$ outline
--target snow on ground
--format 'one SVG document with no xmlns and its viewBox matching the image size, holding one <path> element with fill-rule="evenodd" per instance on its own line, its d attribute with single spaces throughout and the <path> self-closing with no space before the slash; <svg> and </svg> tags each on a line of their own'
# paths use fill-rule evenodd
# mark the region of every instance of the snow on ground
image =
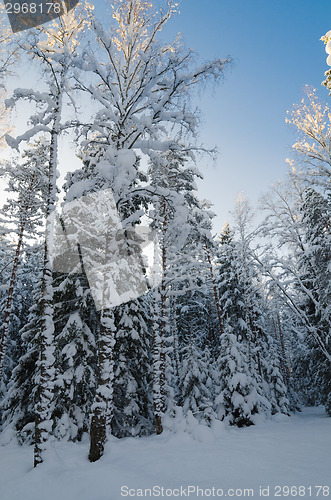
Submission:
<svg viewBox="0 0 331 500">
<path fill-rule="evenodd" d="M 33 449 L 28 446 L 21 447 L 13 442 L 0 447 L 0 500 L 119 500 L 123 498 L 140 498 L 146 492 L 139 490 L 157 487 L 154 491 L 155 495 L 164 498 L 186 497 L 193 498 L 220 497 L 223 489 L 223 496 L 261 498 L 260 487 L 270 486 L 269 498 L 276 498 L 274 486 L 305 486 L 306 490 L 301 490 L 301 497 L 318 498 L 326 498 L 328 490 L 318 490 L 315 486 L 331 486 L 331 419 L 326 416 L 323 408 L 306 408 L 302 413 L 289 417 L 278 415 L 271 421 L 260 422 L 255 426 L 246 429 L 226 428 L 220 422 L 211 429 L 202 426 L 190 427 L 190 433 L 184 433 L 178 424 L 176 434 L 167 431 L 161 435 L 143 438 L 111 439 L 107 446 L 105 455 L 98 463 L 90 464 L 87 459 L 88 440 L 79 444 L 59 443 L 52 445 L 47 461 L 36 469 L 32 469 Z M 200 488 L 199 495 L 187 486 Z M 244 489 L 254 489 L 254 497 L 251 492 Z M 152 497 L 147 490 L 145 498 Z"/>
</svg>

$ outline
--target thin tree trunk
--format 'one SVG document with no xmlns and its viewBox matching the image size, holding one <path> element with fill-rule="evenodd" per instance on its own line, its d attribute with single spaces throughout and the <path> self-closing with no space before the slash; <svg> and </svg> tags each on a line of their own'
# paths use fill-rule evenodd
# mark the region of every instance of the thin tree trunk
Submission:
<svg viewBox="0 0 331 500">
<path fill-rule="evenodd" d="M 179 375 L 179 367 L 180 363 L 179 354 L 179 347 L 178 340 L 177 327 L 176 314 L 176 310 L 174 306 L 174 304 L 172 304 L 172 312 L 173 310 L 172 317 L 172 333 L 174 341 L 174 355 L 175 371 L 177 379 Z"/>
<path fill-rule="evenodd" d="M 262 377 L 262 371 L 260 354 L 258 344 L 258 328 L 256 325 L 256 320 L 254 311 L 253 306 L 252 299 L 250 299 L 250 317 L 252 329 L 254 337 L 254 341 L 256 349 L 257 349 L 256 353 L 258 366 L 258 371 L 260 376 Z"/>
<path fill-rule="evenodd" d="M 287 359 L 286 351 L 285 347 L 284 338 L 281 326 L 280 317 L 278 313 L 277 315 L 278 329 L 280 342 L 281 348 L 284 373 L 285 379 L 288 385 L 290 376 L 289 375 L 289 369 Z"/>
<path fill-rule="evenodd" d="M 27 213 L 30 207 L 30 199 L 29 196 L 26 203 L 21 221 L 21 224 L 18 236 L 18 242 L 16 248 L 8 291 L 8 295 L 5 308 L 0 347 L 0 384 L 1 384 L 3 373 L 3 368 L 4 360 L 6 352 L 10 322 L 11 310 L 12 303 L 14 292 L 16 280 L 16 275 L 20 257 L 23 241 L 24 233 L 27 221 Z M 28 188 L 29 192 L 32 192 L 34 185 L 35 175 L 33 175 L 30 183 Z"/>
<path fill-rule="evenodd" d="M 167 321 L 166 307 L 167 299 L 166 281 L 167 277 L 167 257 L 165 243 L 165 238 L 167 230 L 167 218 L 166 201 L 164 198 L 163 202 L 162 213 L 163 217 L 162 228 L 163 238 L 161 250 L 161 260 L 162 274 L 160 290 L 160 324 L 155 317 L 154 325 L 156 328 L 154 331 L 154 423 L 157 435 L 163 433 L 162 418 L 162 414 L 165 410 L 165 389 L 166 377 L 165 373 L 166 369 L 166 353 L 165 344 Z M 157 309 L 159 308 L 155 303 Z"/>
<path fill-rule="evenodd" d="M 206 253 L 209 265 L 210 273 L 213 287 L 214 299 L 217 312 L 218 322 L 219 324 L 220 334 L 223 335 L 224 331 L 223 323 L 220 309 L 219 300 L 216 283 L 210 253 L 207 244 L 206 239 L 205 241 L 205 245 Z"/>
<path fill-rule="evenodd" d="M 91 409 L 90 440 L 89 458 L 90 462 L 96 462 L 103 456 L 108 434 L 111 432 L 113 393 L 114 365 L 113 354 L 115 343 L 115 336 L 116 332 L 114 314 L 113 310 L 105 305 L 109 303 L 109 282 L 106 269 L 103 278 L 103 282 L 102 303 L 104 308 L 101 313 L 100 324 L 100 329 L 98 345 L 98 383 L 93 405 Z M 111 248 L 114 237 L 112 230 L 112 222 L 110 213 L 110 219 L 107 230 L 105 245 L 104 264 L 106 267 L 111 258 Z"/>
<path fill-rule="evenodd" d="M 40 371 L 39 392 L 35 410 L 35 436 L 34 459 L 34 467 L 43 462 L 43 457 L 52 428 L 53 395 L 55 374 L 54 365 L 54 320 L 53 297 L 53 273 L 51 261 L 51 256 L 53 241 L 53 222 L 55 213 L 58 148 L 58 138 L 61 113 L 62 96 L 60 92 L 57 98 L 57 103 L 54 109 L 54 120 L 51 133 L 50 154 L 48 181 L 48 196 L 46 210 L 46 229 L 44 251 L 44 257 L 42 289 L 42 304 L 43 326 L 39 339 L 40 343 L 39 369 Z"/>
<path fill-rule="evenodd" d="M 163 432 L 162 421 L 162 400 L 160 388 L 160 346 L 159 323 L 159 293 L 157 289 L 155 289 L 154 294 L 154 300 L 153 327 L 153 392 L 154 414 L 154 422 L 156 434 L 160 434 Z"/>
<path fill-rule="evenodd" d="M 49 251 L 47 243 L 45 242 L 44 268 L 43 272 L 42 293 L 43 297 L 42 300 L 43 328 L 40 334 L 39 342 L 40 346 L 39 363 L 40 375 L 38 393 L 38 397 L 35 410 L 35 435 L 34 458 L 34 467 L 43 462 L 44 454 L 50 434 L 52 430 L 52 419 L 51 421 L 52 410 L 54 379 L 55 375 L 54 370 L 54 346 L 53 299 L 53 281 L 52 270 L 49 259 Z"/>
<path fill-rule="evenodd" d="M 160 346 L 160 387 L 162 399 L 162 406 L 165 407 L 165 385 L 166 379 L 165 375 L 166 365 L 166 358 L 165 345 L 167 322 L 167 302 L 166 279 L 166 267 L 167 263 L 166 256 L 166 250 L 163 244 L 162 251 L 162 270 L 163 268 L 161 287 L 161 311 L 160 334 L 161 339 Z"/>
<path fill-rule="evenodd" d="M 13 264 L 9 286 L 7 299 L 5 308 L 3 325 L 2 330 L 0 350 L 0 382 L 1 384 L 3 373 L 3 368 L 4 360 L 6 352 L 10 322 L 11 308 L 13 297 L 16 279 L 16 274 L 19 262 L 21 250 L 23 239 L 24 229 L 24 225 L 22 224 L 20 231 Z"/>
</svg>

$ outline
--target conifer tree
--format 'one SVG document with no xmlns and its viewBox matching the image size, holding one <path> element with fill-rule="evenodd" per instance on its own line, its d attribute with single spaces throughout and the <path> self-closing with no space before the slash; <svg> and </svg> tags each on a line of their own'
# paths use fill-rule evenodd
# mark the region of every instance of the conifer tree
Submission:
<svg viewBox="0 0 331 500">
<path fill-rule="evenodd" d="M 112 432 L 116 437 L 137 436 L 149 434 L 152 429 L 152 407 L 151 392 L 152 388 L 151 371 L 151 318 L 146 314 L 150 308 L 150 294 L 124 304 L 118 307 L 115 312 L 116 336 L 114 351 L 115 368 L 114 375 L 114 382 Z"/>
<path fill-rule="evenodd" d="M 226 224 L 221 237 L 220 254 L 218 260 L 218 285 L 220 306 L 225 323 L 225 331 L 220 340 L 220 353 L 217 363 L 219 383 L 219 394 L 216 400 L 220 417 L 225 418 L 233 425 L 244 426 L 253 424 L 253 414 L 268 411 L 271 407 L 264 393 L 262 375 L 259 371 L 256 354 L 259 343 L 265 339 L 255 337 L 250 321 L 250 311 L 251 303 L 247 299 L 249 290 L 247 280 L 242 268 L 242 249 L 233 238 L 233 234 Z"/>
<path fill-rule="evenodd" d="M 306 190 L 302 210 L 303 216 L 302 221 L 305 232 L 303 240 L 305 250 L 301 255 L 298 265 L 298 276 L 300 280 L 301 288 L 305 288 L 306 292 L 302 297 L 301 307 L 310 323 L 318 333 L 321 339 L 327 339 L 331 330 L 331 310 L 330 306 L 331 296 L 331 286 L 330 263 L 331 259 L 330 246 L 331 237 L 330 228 L 330 205 L 327 198 L 310 187 Z M 320 351 L 318 343 L 305 331 L 304 342 L 310 351 L 303 348 L 297 350 L 295 374 L 301 373 L 300 384 L 307 385 L 302 392 L 307 394 L 307 404 L 327 404 L 329 394 L 331 389 L 330 382 L 331 378 L 330 363 Z"/>
<path fill-rule="evenodd" d="M 31 239 L 35 238 L 41 224 L 45 209 L 45 193 L 47 188 L 46 179 L 46 166 L 49 159 L 49 145 L 44 138 L 41 138 L 23 153 L 23 163 L 12 167 L 8 166 L 4 172 L 8 179 L 8 184 L 7 191 L 15 194 L 18 198 L 13 198 L 7 201 L 2 210 L 2 214 L 3 222 L 14 224 L 17 227 L 15 232 L 17 239 L 15 254 L 11 268 L 11 272 L 2 325 L 0 349 L 0 382 L 2 377 L 3 367 L 10 326 L 10 321 L 18 268 L 20 262 L 24 238 L 27 236 Z"/>
<path fill-rule="evenodd" d="M 168 139 L 166 129 L 168 125 L 173 126 L 179 130 L 185 128 L 194 132 L 197 122 L 193 114 L 187 110 L 184 103 L 191 88 L 208 79 L 219 79 L 228 60 L 212 61 L 192 70 L 192 53 L 181 49 L 177 41 L 169 45 L 162 45 L 157 42 L 157 36 L 176 9 L 176 5 L 169 2 L 167 10 L 155 13 L 153 6 L 143 0 L 118 0 L 114 5 L 113 14 L 114 24 L 108 33 L 96 21 L 92 26 L 99 46 L 98 59 L 90 52 L 85 54 L 82 61 L 77 61 L 77 88 L 89 94 L 98 108 L 92 125 L 86 128 L 87 141 L 91 141 L 91 155 L 86 147 L 85 159 L 90 162 L 90 179 L 94 178 L 94 185 L 91 189 L 111 189 L 114 197 L 117 210 L 123 221 L 124 217 L 123 205 L 137 200 L 139 207 L 143 205 L 142 197 L 151 191 L 138 185 L 143 177 L 139 169 L 139 151 L 151 156 L 156 152 L 168 150 L 173 141 Z M 106 439 L 105 420 L 101 418 L 91 434 L 91 442 L 95 433 L 101 436 L 100 443 Z M 108 337 L 107 357 L 111 356 L 110 349 L 114 348 L 114 333 L 111 327 L 100 346 L 105 345 Z M 135 206 L 131 212 L 130 225 L 136 225 L 141 215 Z M 99 459 L 104 447 L 100 444 L 94 458 Z M 112 398 L 112 388 L 106 393 Z M 86 75 L 93 83 L 86 83 Z M 101 375 L 100 382 L 105 379 Z M 111 377 L 106 379 L 111 383 Z"/>
<path fill-rule="evenodd" d="M 39 397 L 38 392 L 40 372 L 38 365 L 40 338 L 42 327 L 42 299 L 41 280 L 39 274 L 33 295 L 34 302 L 30 309 L 27 323 L 24 326 L 21 331 L 21 355 L 18 363 L 12 373 L 7 393 L 1 404 L 2 414 L 2 428 L 12 437 L 17 437 L 18 441 L 32 443 L 35 441 L 35 419 L 36 407 Z M 41 262 L 43 256 L 39 256 Z"/>
<path fill-rule="evenodd" d="M 209 373 L 210 369 L 206 361 L 208 361 L 199 348 L 190 340 L 182 350 L 181 355 L 181 363 L 179 373 L 179 404 L 183 407 L 183 411 L 185 415 L 190 411 L 199 421 L 210 424 L 216 416 L 213 410 L 213 406 Z"/>
<path fill-rule="evenodd" d="M 59 273 L 54 280 L 55 288 L 54 305 L 56 321 L 55 326 L 55 364 L 56 370 L 54 396 L 54 434 L 58 439 L 80 440 L 84 432 L 88 432 L 89 426 L 89 418 L 96 388 L 96 342 L 98 323 L 97 314 L 85 275 L 76 273 L 63 274 Z"/>
<path fill-rule="evenodd" d="M 15 139 L 8 137 L 7 141 L 9 145 L 17 149 L 22 141 L 26 141 L 43 131 L 49 135 L 50 149 L 48 168 L 48 191 L 45 202 L 46 224 L 43 271 L 41 281 L 42 297 L 42 312 L 43 322 L 42 333 L 39 338 L 40 346 L 40 358 L 38 364 L 40 371 L 39 399 L 36 406 L 36 417 L 34 466 L 36 466 L 43 461 L 43 455 L 52 425 L 51 413 L 54 385 L 54 329 L 53 306 L 53 286 L 52 265 L 50 255 L 51 251 L 53 226 L 52 222 L 57 198 L 56 186 L 58 159 L 58 143 L 60 135 L 68 126 L 61 123 L 63 115 L 63 105 L 70 89 L 69 81 L 73 58 L 76 55 L 79 37 L 86 26 L 85 13 L 90 8 L 82 3 L 82 9 L 68 12 L 52 23 L 30 32 L 22 46 L 40 66 L 44 72 L 47 88 L 45 92 L 22 89 L 16 89 L 12 98 L 7 103 L 13 107 L 18 100 L 23 99 L 36 103 L 37 113 L 29 119 L 32 127 L 23 134 Z"/>
</svg>

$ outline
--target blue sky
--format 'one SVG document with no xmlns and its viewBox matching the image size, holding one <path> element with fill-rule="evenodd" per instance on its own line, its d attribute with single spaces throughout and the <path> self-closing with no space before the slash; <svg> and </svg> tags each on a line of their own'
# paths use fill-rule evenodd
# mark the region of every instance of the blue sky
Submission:
<svg viewBox="0 0 331 500">
<path fill-rule="evenodd" d="M 217 162 L 200 165 L 205 177 L 199 187 L 200 195 L 211 200 L 218 215 L 215 221 L 215 230 L 219 232 L 232 208 L 236 195 L 242 190 L 256 205 L 256 200 L 273 182 L 284 177 L 287 167 L 285 160 L 290 154 L 291 146 L 295 141 L 296 134 L 292 127 L 285 124 L 286 111 L 301 99 L 305 84 L 313 85 L 322 99 L 329 100 L 328 91 L 321 85 L 326 68 L 326 55 L 323 42 L 319 40 L 331 27 L 331 2 L 327 0 L 181 0 L 180 13 L 167 27 L 169 37 L 180 31 L 187 46 L 197 51 L 202 60 L 231 55 L 234 60 L 233 67 L 226 72 L 223 84 L 215 91 L 206 91 L 198 102 L 203 117 L 201 137 L 208 146 L 217 145 L 219 152 Z"/>
<path fill-rule="evenodd" d="M 301 99 L 305 84 L 314 86 L 323 100 L 330 99 L 327 91 L 321 84 L 326 68 L 326 55 L 323 42 L 319 40 L 331 27 L 331 1 L 324 0 L 182 0 L 180 4 L 180 14 L 169 22 L 161 38 L 170 40 L 180 31 L 185 45 L 198 53 L 201 60 L 231 55 L 235 62 L 226 72 L 224 81 L 216 90 L 206 89 L 196 100 L 202 112 L 201 139 L 209 147 L 217 146 L 219 153 L 216 162 L 208 160 L 199 164 L 205 178 L 199 185 L 200 197 L 208 199 L 214 204 L 214 211 L 218 214 L 214 224 L 215 231 L 219 232 L 233 207 L 234 201 L 239 192 L 244 192 L 255 206 L 260 195 L 266 191 L 272 183 L 284 177 L 287 169 L 286 158 L 290 155 L 291 145 L 295 142 L 296 134 L 292 127 L 285 124 L 286 111 Z M 95 6 L 98 13 L 100 4 L 96 1 Z"/>
<path fill-rule="evenodd" d="M 322 99 L 329 100 L 328 92 L 321 84 L 326 68 L 326 53 L 320 37 L 331 29 L 331 0 L 181 0 L 180 5 L 180 14 L 171 19 L 161 37 L 169 41 L 180 31 L 186 46 L 196 51 L 201 61 L 230 55 L 235 61 L 225 73 L 225 80 L 217 89 L 207 88 L 195 100 L 201 111 L 201 141 L 210 148 L 217 146 L 219 153 L 215 163 L 207 158 L 198 165 L 205 178 L 199 185 L 199 197 L 211 200 L 217 217 L 214 224 L 215 232 L 219 232 L 233 207 L 237 194 L 243 191 L 255 206 L 260 195 L 266 191 L 272 183 L 284 177 L 287 167 L 285 160 L 290 155 L 291 145 L 296 141 L 296 134 L 292 127 L 285 124 L 286 111 L 301 99 L 305 84 L 313 85 Z M 97 14 L 103 14 L 104 0 L 93 0 Z M 159 5 L 162 0 L 153 0 Z"/>
</svg>

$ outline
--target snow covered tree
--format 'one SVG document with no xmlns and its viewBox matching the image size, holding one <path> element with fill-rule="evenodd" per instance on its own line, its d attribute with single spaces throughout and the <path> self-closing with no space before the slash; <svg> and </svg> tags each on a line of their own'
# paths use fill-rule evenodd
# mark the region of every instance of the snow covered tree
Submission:
<svg viewBox="0 0 331 500">
<path fill-rule="evenodd" d="M 54 394 L 54 435 L 59 439 L 80 440 L 84 432 L 88 432 L 90 412 L 96 388 L 96 373 L 97 369 L 96 348 L 96 342 L 98 323 L 97 315 L 86 277 L 82 271 L 79 275 L 77 272 L 68 274 L 56 273 L 54 280 L 54 287 L 55 335 L 54 339 L 55 349 L 55 369 L 56 367 Z"/>
<path fill-rule="evenodd" d="M 112 431 L 115 436 L 120 437 L 145 435 L 152 432 L 152 414 L 153 408 L 151 394 L 152 387 L 151 372 L 151 320 L 146 314 L 150 308 L 150 294 L 124 304 L 115 309 L 116 339 L 114 350 L 114 381 Z"/>
<path fill-rule="evenodd" d="M 307 96 L 292 111 L 289 122 L 295 125 L 300 135 L 300 140 L 293 146 L 299 153 L 303 160 L 299 176 L 304 187 L 299 206 L 299 215 L 298 219 L 302 235 L 299 247 L 296 272 L 293 280 L 299 301 L 298 308 L 301 313 L 305 327 L 303 331 L 304 343 L 301 349 L 296 349 L 296 375 L 301 371 L 310 377 L 308 400 L 312 405 L 314 400 L 325 403 L 330 389 L 330 341 L 329 343 L 331 313 L 330 308 L 330 224 L 331 219 L 330 210 L 331 193 L 330 188 L 330 139 L 331 127 L 329 106 L 320 102 L 316 96 L 314 90 L 308 88 L 306 92 Z M 326 47 L 329 54 L 329 33 L 323 38 L 327 44 Z M 327 78 L 324 84 L 329 87 L 330 76 L 327 71 Z M 303 393 L 307 392 L 307 387 L 302 387 Z"/>
<path fill-rule="evenodd" d="M 306 292 L 302 297 L 300 307 L 304 311 L 309 323 L 318 332 L 319 338 L 325 340 L 326 347 L 331 330 L 331 288 L 330 263 L 331 259 L 330 246 L 330 228 L 331 214 L 329 200 L 310 187 L 305 193 L 302 209 L 302 222 L 305 232 L 303 241 L 305 249 L 299 260 L 298 270 L 301 286 L 305 288 Z M 307 353 L 305 349 L 298 350 L 295 361 L 296 367 L 295 372 L 301 371 L 305 372 L 305 379 L 309 376 L 309 396 L 306 401 L 310 404 L 326 404 L 331 389 L 330 382 L 331 368 L 330 363 L 323 354 L 314 338 L 307 331 L 304 336 L 304 342 L 309 349 Z"/>
<path fill-rule="evenodd" d="M 8 137 L 7 142 L 13 147 L 17 149 L 22 141 L 28 140 L 41 132 L 49 135 L 50 147 L 48 170 L 48 191 L 46 201 L 46 235 L 45 240 L 43 274 L 41 279 L 42 285 L 42 310 L 43 322 L 42 333 L 40 337 L 40 358 L 38 364 L 40 371 L 39 399 L 36 408 L 35 453 L 34 464 L 36 466 L 43 461 L 43 454 L 52 424 L 51 413 L 54 384 L 54 348 L 53 341 L 54 333 L 53 302 L 53 285 L 52 266 L 50 255 L 52 244 L 52 222 L 57 197 L 56 190 L 58 155 L 58 144 L 60 133 L 73 124 L 62 125 L 61 121 L 63 117 L 63 105 L 70 90 L 69 82 L 73 59 L 77 54 L 79 39 L 87 24 L 86 13 L 91 9 L 84 3 L 81 8 L 67 12 L 56 21 L 30 32 L 22 46 L 27 53 L 31 55 L 33 60 L 37 62 L 44 71 L 46 90 L 41 92 L 28 89 L 16 89 L 12 98 L 8 101 L 8 105 L 13 106 L 21 99 L 25 99 L 36 104 L 37 113 L 30 118 L 31 128 L 22 135 L 15 139 Z"/>
<path fill-rule="evenodd" d="M 331 31 L 328 31 L 325 35 L 321 37 L 321 40 L 324 41 L 325 45 L 326 45 L 325 49 L 327 54 L 328 54 L 327 61 L 326 61 L 328 66 L 331 66 Z M 326 80 L 321 84 L 331 90 L 331 71 L 330 69 L 325 72 Z"/>
<path fill-rule="evenodd" d="M 262 367 L 264 371 L 264 378 L 268 387 L 265 386 L 265 395 L 271 404 L 271 410 L 272 414 L 281 413 L 289 416 L 290 404 L 288 397 L 288 389 L 284 382 L 284 378 L 280 368 L 281 366 L 280 360 L 277 352 L 275 343 L 272 340 L 271 336 L 268 337 L 268 351 L 267 356 L 262 357 Z"/>
<path fill-rule="evenodd" d="M 276 246 L 272 251 L 264 251 L 264 256 L 258 256 L 256 252 L 254 257 L 261 267 L 263 273 L 268 279 L 270 285 L 296 317 L 312 338 L 328 361 L 330 359 L 330 355 L 327 337 L 311 320 L 305 309 L 302 305 L 302 301 L 309 300 L 315 301 L 301 274 L 300 265 L 309 248 L 305 239 L 305 227 L 302 220 L 301 208 L 304 204 L 305 190 L 305 177 L 294 171 L 289 178 L 289 182 L 284 186 L 279 185 L 275 190 L 276 197 L 270 196 L 263 200 L 263 206 L 267 212 L 267 217 L 261 227 L 261 232 L 270 238 L 274 238 L 279 248 L 283 249 L 283 253 L 275 252 Z"/>
<path fill-rule="evenodd" d="M 215 399 L 216 407 L 216 413 L 220 419 L 224 419 L 231 425 L 235 425 L 240 427 L 253 425 L 253 415 L 259 412 L 259 396 L 257 383 L 251 376 L 249 370 L 249 361 L 247 349 L 247 344 L 242 342 L 242 338 L 238 338 L 229 324 L 225 323 L 225 331 L 221 338 L 220 355 L 216 363 L 219 382 L 219 393 Z"/>
<path fill-rule="evenodd" d="M 199 421 L 209 424 L 216 416 L 213 410 L 213 404 L 209 376 L 210 368 L 206 362 L 206 358 L 203 353 L 191 340 L 182 350 L 181 355 L 181 363 L 179 373 L 179 404 L 183 407 L 183 411 L 185 415 L 190 411 Z"/>
<path fill-rule="evenodd" d="M 183 294 L 187 284 L 189 268 L 192 272 L 192 255 L 187 252 L 185 248 L 193 230 L 192 218 L 189 212 L 197 207 L 198 201 L 194 195 L 195 184 L 194 179 L 200 173 L 191 165 L 187 165 L 188 158 L 184 151 L 177 150 L 170 151 L 155 156 L 150 164 L 149 170 L 150 184 L 155 194 L 151 199 L 153 208 L 150 213 L 152 220 L 151 227 L 156 231 L 158 258 L 160 278 L 160 284 L 154 294 L 154 376 L 155 424 L 157 433 L 162 433 L 162 415 L 171 403 L 169 397 L 169 386 L 173 385 L 171 380 L 167 380 L 166 372 L 170 373 L 173 359 L 173 338 L 170 334 L 172 313 L 170 307 L 178 294 Z M 181 226 L 181 233 L 177 230 Z"/>
<path fill-rule="evenodd" d="M 17 437 L 20 443 L 25 442 L 33 443 L 35 439 L 35 419 L 36 407 L 39 397 L 38 393 L 40 372 L 38 366 L 38 361 L 40 345 L 40 337 L 42 329 L 42 284 L 39 275 L 39 279 L 35 287 L 33 295 L 34 302 L 30 309 L 27 323 L 24 326 L 21 331 L 21 354 L 18 364 L 13 370 L 7 393 L 4 399 L 1 403 L 2 417 L 2 429 L 12 437 Z M 38 257 L 42 261 L 42 256 Z M 42 262 L 40 263 L 40 269 L 42 266 Z"/>
<path fill-rule="evenodd" d="M 141 216 L 141 210 L 137 209 L 144 204 L 143 198 L 151 191 L 146 187 L 138 186 L 144 177 L 139 168 L 139 154 L 144 153 L 150 156 L 159 151 L 164 152 L 175 142 L 168 138 L 170 128 L 195 132 L 197 123 L 196 118 L 186 105 L 187 97 L 191 88 L 209 79 L 219 79 L 228 60 L 218 59 L 192 70 L 193 60 L 193 52 L 182 49 L 177 39 L 173 44 L 160 44 L 157 40 L 157 36 L 176 9 L 176 5 L 169 2 L 166 10 L 157 13 L 149 2 L 142 0 L 118 0 L 114 5 L 113 14 L 114 22 L 109 33 L 94 21 L 93 27 L 98 45 L 97 53 L 86 52 L 82 60 L 77 59 L 76 88 L 90 95 L 93 102 L 98 109 L 91 126 L 86 127 L 86 143 L 84 159 L 89 162 L 89 179 L 94 179 L 94 185 L 90 190 L 111 189 L 120 218 L 125 221 L 125 205 L 131 204 L 130 218 L 127 225 L 135 226 Z M 100 419 L 98 425 L 91 428 L 91 442 L 95 432 L 104 440 L 106 435 L 105 425 L 106 419 Z M 109 333 L 109 350 L 114 344 L 112 327 Z M 94 455 L 97 460 L 102 454 L 103 447 L 99 445 L 99 454 Z M 112 397 L 112 389 L 106 392 Z M 108 381 L 113 377 L 106 376 Z M 126 223 L 123 230 L 127 231 Z M 102 374 L 100 381 L 105 378 Z"/>
<path fill-rule="evenodd" d="M 268 412 L 271 406 L 267 399 L 262 368 L 262 355 L 266 350 L 266 337 L 258 320 L 258 295 L 253 296 L 252 281 L 248 261 L 243 262 L 243 253 L 247 248 L 243 249 L 242 243 L 234 241 L 234 235 L 227 224 L 222 232 L 220 240 L 221 244 L 217 264 L 217 277 L 220 306 L 225 325 L 224 332 L 220 339 L 220 353 L 217 362 L 219 385 L 219 394 L 216 400 L 218 407 L 219 416 L 228 420 L 231 424 L 240 426 L 253 424 L 253 414 L 263 412 Z"/>
<path fill-rule="evenodd" d="M 298 134 L 298 141 L 293 145 L 293 149 L 298 152 L 303 162 L 300 166 L 300 170 L 309 178 L 308 182 L 321 187 L 325 190 L 329 190 L 331 157 L 330 155 L 329 144 L 331 132 L 331 118 L 330 109 L 327 103 L 321 102 L 316 95 L 315 90 L 307 86 L 305 89 L 305 95 L 302 99 L 299 105 L 295 105 L 292 110 L 287 112 L 287 116 L 286 122 L 296 127 Z M 292 166 L 293 160 L 287 160 Z"/>
<path fill-rule="evenodd" d="M 21 254 L 17 271 L 13 296 L 6 349 L 6 353 L 4 357 L 2 385 L 2 396 L 5 397 L 8 389 L 8 385 L 11 384 L 12 372 L 17 365 L 21 356 L 25 355 L 25 344 L 21 338 L 22 328 L 26 325 L 29 315 L 29 310 L 33 303 L 33 296 L 41 266 L 40 253 L 39 244 L 33 246 L 25 245 L 24 252 Z M 6 250 L 6 258 L 2 263 L 9 264 L 7 268 L 10 274 L 6 274 L 6 269 L 3 269 L 2 276 L 3 280 L 3 293 L 1 297 L 2 315 L 6 313 L 6 305 L 8 302 L 8 285 L 10 281 L 11 271 L 13 263 L 15 247 L 8 253 L 8 247 Z M 11 259 L 8 262 L 7 258 Z"/>
<path fill-rule="evenodd" d="M 46 177 L 46 166 L 49 159 L 49 145 L 44 138 L 40 138 L 37 142 L 33 144 L 22 155 L 23 163 L 12 166 L 7 166 L 4 172 L 8 180 L 8 186 L 6 190 L 18 196 L 7 201 L 2 210 L 2 223 L 13 224 L 16 226 L 15 234 L 17 239 L 15 254 L 11 268 L 11 274 L 8 286 L 8 292 L 4 312 L 1 335 L 0 352 L 0 382 L 2 377 L 3 365 L 10 326 L 10 320 L 17 273 L 23 247 L 23 243 L 24 237 L 34 238 L 38 231 L 38 226 L 42 226 L 42 221 L 45 209 L 45 193 L 47 188 Z"/>
</svg>

